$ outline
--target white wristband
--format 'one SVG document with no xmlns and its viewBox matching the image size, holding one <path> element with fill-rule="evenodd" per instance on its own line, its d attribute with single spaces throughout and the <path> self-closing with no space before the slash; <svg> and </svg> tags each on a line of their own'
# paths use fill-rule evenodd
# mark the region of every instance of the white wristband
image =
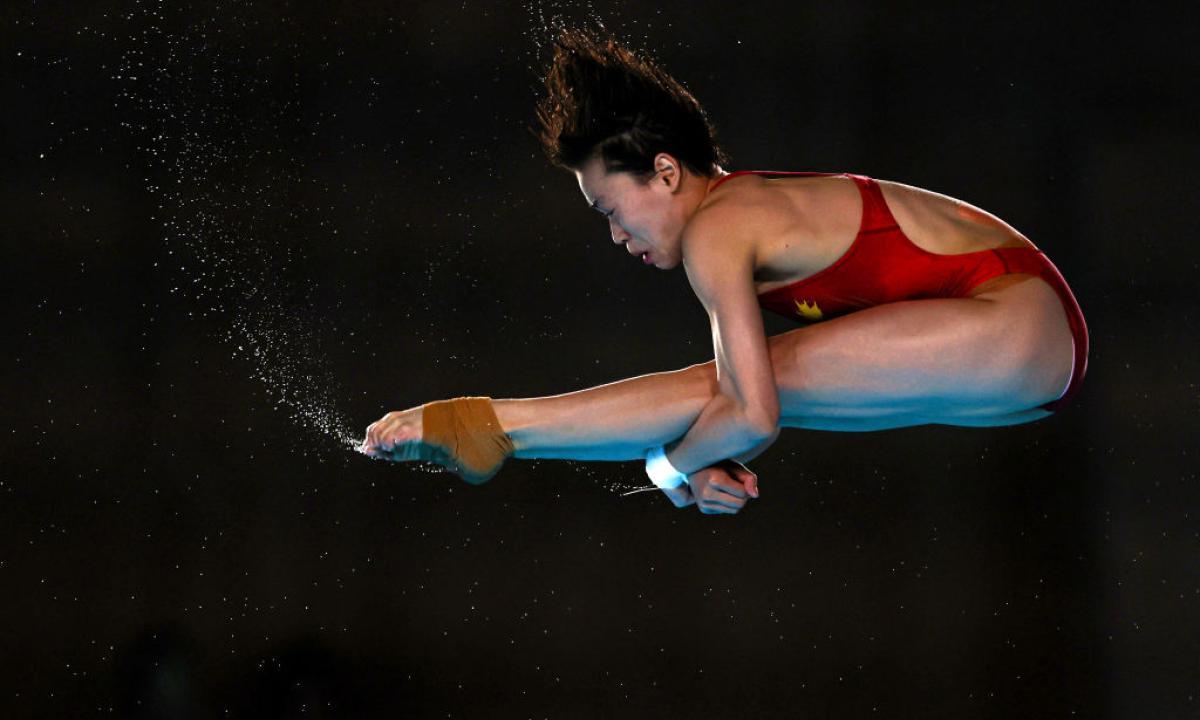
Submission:
<svg viewBox="0 0 1200 720">
<path fill-rule="evenodd" d="M 646 472 L 653 484 L 662 489 L 673 489 L 687 484 L 687 476 L 676 469 L 666 457 L 665 448 L 660 446 L 649 451 L 646 457 Z"/>
</svg>

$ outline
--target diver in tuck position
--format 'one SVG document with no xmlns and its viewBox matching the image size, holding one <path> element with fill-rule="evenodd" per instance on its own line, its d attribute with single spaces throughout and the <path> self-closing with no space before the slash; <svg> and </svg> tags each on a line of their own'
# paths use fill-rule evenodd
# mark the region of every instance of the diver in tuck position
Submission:
<svg viewBox="0 0 1200 720">
<path fill-rule="evenodd" d="M 586 202 L 607 219 L 614 243 L 645 263 L 666 271 L 681 265 L 711 321 L 715 360 L 679 370 L 650 374 L 562 395 L 525 399 L 456 398 L 388 414 L 368 427 L 361 451 L 375 458 L 436 461 L 474 484 L 490 479 L 508 457 L 591 460 L 646 460 L 649 477 L 679 507 L 696 503 L 704 513 L 734 513 L 758 493 L 757 477 L 741 464 L 768 448 L 783 427 L 862 432 L 932 423 L 976 427 L 1018 424 L 1048 417 L 1074 395 L 1085 373 L 1089 338 L 1081 311 L 1061 274 L 1036 246 L 1004 221 L 967 203 L 918 188 L 847 173 L 723 171 L 724 156 L 700 104 L 659 66 L 614 41 L 583 30 L 564 30 L 557 39 L 538 110 L 542 141 L 552 162 L 573 172 Z M 802 327 L 767 338 L 760 307 L 794 318 Z"/>
</svg>

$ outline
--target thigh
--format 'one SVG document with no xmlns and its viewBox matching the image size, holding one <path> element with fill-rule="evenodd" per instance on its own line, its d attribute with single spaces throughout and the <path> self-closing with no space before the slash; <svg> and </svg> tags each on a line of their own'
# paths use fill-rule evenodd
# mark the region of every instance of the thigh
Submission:
<svg viewBox="0 0 1200 720">
<path fill-rule="evenodd" d="M 868 417 L 852 417 L 844 415 L 837 417 L 810 415 L 806 416 L 784 416 L 780 418 L 780 426 L 786 428 L 848 432 L 868 432 L 932 424 L 937 424 L 967 427 L 996 427 L 1022 424 L 1045 418 L 1054 413 L 1039 408 L 994 415 L 947 417 L 937 417 L 897 414 Z"/>
<path fill-rule="evenodd" d="M 1054 290 L 1041 280 L 1027 275 L 1025 281 L 972 298 L 936 299 L 909 301 L 874 307 L 777 336 L 770 345 L 783 416 L 794 427 L 870 430 L 929 423 L 968 425 L 1010 424 L 1046 416 L 1037 406 L 1058 396 L 1070 376 L 1073 345 L 1065 314 Z"/>
</svg>

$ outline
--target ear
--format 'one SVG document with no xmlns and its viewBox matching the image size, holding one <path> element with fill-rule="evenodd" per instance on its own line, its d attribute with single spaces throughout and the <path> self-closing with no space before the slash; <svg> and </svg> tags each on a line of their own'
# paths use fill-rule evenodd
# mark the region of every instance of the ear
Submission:
<svg viewBox="0 0 1200 720">
<path fill-rule="evenodd" d="M 653 163 L 655 175 L 651 182 L 664 187 L 673 193 L 678 191 L 682 183 L 682 164 L 673 155 L 666 153 L 658 153 L 655 157 Z"/>
</svg>

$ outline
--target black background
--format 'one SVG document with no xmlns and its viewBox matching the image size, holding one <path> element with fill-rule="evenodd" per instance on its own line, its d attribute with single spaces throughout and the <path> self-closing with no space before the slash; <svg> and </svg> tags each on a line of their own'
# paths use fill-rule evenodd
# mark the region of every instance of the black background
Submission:
<svg viewBox="0 0 1200 720">
<path fill-rule="evenodd" d="M 569 175 L 547 165 L 529 131 L 540 63 L 538 7 L 475 1 L 411 3 L 5 3 L 0 12 L 3 83 L 3 400 L 0 404 L 0 704 L 4 717 L 1042 717 L 1179 718 L 1200 716 L 1200 542 L 1196 208 L 1198 35 L 1193 11 L 997 3 L 678 3 L 663 9 L 597 1 L 590 12 L 543 2 L 541 15 L 597 16 L 630 44 L 647 48 L 705 104 L 734 163 L 729 167 L 853 171 L 945 192 L 997 213 L 1043 247 L 1070 281 L 1090 324 L 1093 352 L 1083 393 L 1060 415 L 1023 427 L 978 430 L 932 427 L 863 434 L 789 431 L 757 462 L 763 497 L 734 518 L 675 509 L 660 495 L 617 493 L 643 481 L 637 463 L 511 462 L 491 484 L 471 488 L 446 475 L 363 460 L 333 437 L 390 411 L 461 393 L 511 397 L 553 394 L 711 358 L 707 321 L 681 274 L 647 270 L 612 245 Z"/>
</svg>

